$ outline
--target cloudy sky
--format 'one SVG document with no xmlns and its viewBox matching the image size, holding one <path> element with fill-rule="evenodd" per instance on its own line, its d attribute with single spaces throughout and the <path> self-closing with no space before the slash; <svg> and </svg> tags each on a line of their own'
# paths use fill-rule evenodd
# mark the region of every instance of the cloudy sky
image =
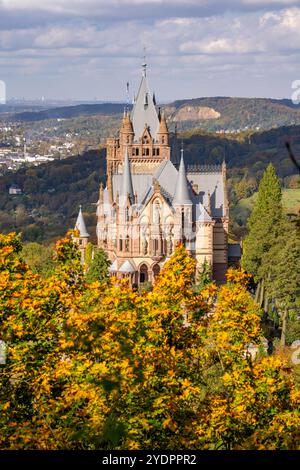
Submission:
<svg viewBox="0 0 300 470">
<path fill-rule="evenodd" d="M 124 99 L 127 80 L 133 91 L 138 85 L 144 45 L 146 50 L 150 84 L 160 101 L 203 96 L 246 96 L 290 98 L 292 81 L 300 78 L 300 0 L 0 0 L 0 79 L 6 82 L 8 96 L 32 98 L 42 96 L 46 98 L 120 100 Z"/>
</svg>

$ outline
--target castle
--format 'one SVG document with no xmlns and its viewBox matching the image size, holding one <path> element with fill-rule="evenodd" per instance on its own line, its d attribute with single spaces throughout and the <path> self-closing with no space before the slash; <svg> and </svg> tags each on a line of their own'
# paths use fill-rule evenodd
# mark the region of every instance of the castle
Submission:
<svg viewBox="0 0 300 470">
<path fill-rule="evenodd" d="M 119 277 L 129 277 L 131 283 L 139 285 L 145 282 L 154 282 L 164 263 L 172 254 L 177 243 L 182 242 L 188 251 L 196 260 L 198 271 L 205 261 L 210 264 L 212 278 L 217 281 L 224 282 L 228 263 L 228 236 L 229 214 L 226 186 L 226 165 L 186 167 L 182 149 L 179 166 L 175 152 L 171 152 L 169 131 L 164 113 L 157 109 L 154 96 L 151 92 L 148 83 L 145 64 L 144 63 L 141 81 L 132 111 L 125 110 L 118 138 L 107 138 L 107 183 L 105 189 L 101 183 L 97 205 L 97 235 L 98 245 L 106 251 L 111 262 L 110 271 L 111 275 Z M 77 225 L 81 223 L 82 215 Z"/>
<path fill-rule="evenodd" d="M 171 154 L 169 133 L 165 117 L 156 107 L 155 99 L 149 88 L 146 72 L 146 65 L 144 64 L 140 86 L 131 113 L 125 110 L 118 138 L 108 138 L 107 143 L 107 184 L 105 189 L 101 184 L 97 206 L 97 232 L 98 246 L 104 248 L 111 262 L 110 273 L 118 277 L 128 276 L 132 283 L 138 284 L 148 281 L 153 282 L 166 260 L 171 256 L 177 243 L 181 241 L 197 262 L 198 270 L 205 260 L 211 265 L 212 278 L 223 282 L 228 265 L 228 233 L 229 215 L 226 188 L 226 167 L 224 162 L 221 166 L 210 167 L 186 168 L 182 149 L 179 169 L 176 160 L 176 155 Z"/>
</svg>

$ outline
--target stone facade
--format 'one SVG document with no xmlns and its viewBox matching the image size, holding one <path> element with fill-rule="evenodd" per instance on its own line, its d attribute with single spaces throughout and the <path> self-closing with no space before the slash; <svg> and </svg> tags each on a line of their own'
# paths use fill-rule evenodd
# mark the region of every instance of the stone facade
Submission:
<svg viewBox="0 0 300 470">
<path fill-rule="evenodd" d="M 182 241 L 191 255 L 196 258 L 198 269 L 207 260 L 211 266 L 212 277 L 218 281 L 224 281 L 228 263 L 228 228 L 229 218 L 226 188 L 226 167 L 224 163 L 218 166 L 185 168 L 183 150 L 182 150 L 179 168 L 172 155 L 169 140 L 169 132 L 164 114 L 157 110 L 154 98 L 149 88 L 144 65 L 140 87 L 131 113 L 125 110 L 118 138 L 108 138 L 107 143 L 107 184 L 105 188 L 101 185 L 97 205 L 97 232 L 98 246 L 105 249 L 112 264 L 110 268 L 111 274 L 120 277 L 129 277 L 132 283 L 153 282 L 167 259 L 171 256 L 177 243 Z"/>
</svg>

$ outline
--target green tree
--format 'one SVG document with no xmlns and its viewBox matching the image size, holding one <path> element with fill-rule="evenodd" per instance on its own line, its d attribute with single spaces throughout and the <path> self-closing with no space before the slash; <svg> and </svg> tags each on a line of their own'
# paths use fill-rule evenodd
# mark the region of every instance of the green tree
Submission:
<svg viewBox="0 0 300 470">
<path fill-rule="evenodd" d="M 274 299 L 281 318 L 282 324 L 281 345 L 285 346 L 288 322 L 293 320 L 296 321 L 296 312 L 300 305 L 300 237 L 294 224 L 286 221 L 282 225 L 282 230 L 273 247 L 270 251 L 267 259 L 265 259 L 265 267 L 269 274 L 266 280 L 266 286 L 270 296 Z"/>
<path fill-rule="evenodd" d="M 109 261 L 105 252 L 102 248 L 98 248 L 100 249 L 95 249 L 93 258 L 91 262 L 90 266 L 87 272 L 86 277 L 87 282 L 104 281 L 109 280 L 109 273 L 108 269 L 110 265 L 110 261 Z"/>
<path fill-rule="evenodd" d="M 54 273 L 54 268 L 55 264 L 53 258 L 53 246 L 47 246 L 40 244 L 36 242 L 30 242 L 23 245 L 22 251 L 22 255 L 25 261 L 30 267 L 34 273 L 39 274 L 44 277 L 46 277 Z"/>
<path fill-rule="evenodd" d="M 248 236 L 244 240 L 243 248 L 242 267 L 254 276 L 256 282 L 262 281 L 264 276 L 263 261 L 266 255 L 274 245 L 280 231 L 283 212 L 281 199 L 282 197 L 280 183 L 272 164 L 269 164 L 263 175 L 262 179 L 259 186 L 258 196 L 255 202 L 253 210 L 247 224 L 249 232 Z"/>
<path fill-rule="evenodd" d="M 200 268 L 196 278 L 195 289 L 197 292 L 201 292 L 206 286 L 212 282 L 211 279 L 211 267 L 210 265 L 205 258 L 204 262 Z"/>
</svg>

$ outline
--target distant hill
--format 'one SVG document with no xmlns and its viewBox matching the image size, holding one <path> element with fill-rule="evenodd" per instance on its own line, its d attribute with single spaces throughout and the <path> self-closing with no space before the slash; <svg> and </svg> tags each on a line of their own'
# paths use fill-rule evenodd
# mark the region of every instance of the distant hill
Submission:
<svg viewBox="0 0 300 470">
<path fill-rule="evenodd" d="M 195 127 L 200 127 L 206 130 L 213 131 L 228 130 L 237 131 L 241 131 L 249 128 L 254 129 L 258 128 L 262 130 L 272 129 L 270 128 L 296 124 L 300 124 L 300 105 L 295 105 L 289 100 L 279 100 L 259 98 L 242 98 L 220 97 L 214 97 L 210 98 L 200 98 L 189 100 L 182 100 L 169 104 L 165 108 L 170 122 L 178 122 L 178 130 L 188 129 Z"/>
<path fill-rule="evenodd" d="M 100 151 L 90 151 L 81 156 L 71 157 L 64 160 L 51 162 L 37 167 L 23 168 L 14 173 L 8 173 L 0 178 L 0 231 L 6 232 L 12 230 L 23 231 L 24 240 L 50 241 L 64 234 L 66 230 L 74 226 L 79 207 L 82 203 L 89 232 L 95 242 L 95 203 L 98 198 L 99 182 L 105 182 L 106 166 L 104 148 Z M 274 164 L 284 186 L 289 188 L 291 184 L 297 185 L 296 171 L 287 154 L 284 144 L 287 138 L 291 143 L 296 155 L 300 157 L 300 126 L 291 126 L 258 133 L 244 133 L 237 135 L 224 135 L 208 133 L 198 130 L 189 131 L 180 135 L 184 143 L 186 164 L 213 164 L 222 162 L 224 157 L 228 166 L 228 190 L 233 217 L 231 221 L 231 231 L 233 238 L 243 234 L 245 230 L 245 217 L 240 217 L 240 210 L 234 211 L 242 199 L 249 198 L 257 189 L 258 183 L 265 168 L 270 162 Z M 21 187 L 24 193 L 20 196 L 10 196 L 7 189 L 14 183 Z"/>
<path fill-rule="evenodd" d="M 176 121 L 179 131 L 199 127 L 208 131 L 219 131 L 223 130 L 240 131 L 248 129 L 257 129 L 266 130 L 278 127 L 300 124 L 300 105 L 293 104 L 291 100 L 285 99 L 280 100 L 260 98 L 209 97 L 199 98 L 175 101 L 163 106 L 167 116 L 170 128 L 173 129 Z M 42 121 L 50 119 L 70 119 L 80 116 L 93 116 L 97 115 L 112 116 L 122 113 L 125 105 L 121 103 L 98 103 L 96 104 L 82 104 L 71 106 L 63 106 L 40 110 L 36 109 L 20 112 L 9 111 L 13 120 L 26 122 L 35 121 Z"/>
<path fill-rule="evenodd" d="M 103 115 L 108 116 L 118 114 L 122 112 L 124 108 L 124 104 L 110 103 L 103 103 L 101 104 L 83 104 L 71 106 L 64 106 L 40 111 L 15 113 L 13 116 L 13 120 L 18 121 L 40 121 L 50 119 L 64 118 L 65 119 L 73 118 L 78 116 L 95 115 Z"/>
</svg>

